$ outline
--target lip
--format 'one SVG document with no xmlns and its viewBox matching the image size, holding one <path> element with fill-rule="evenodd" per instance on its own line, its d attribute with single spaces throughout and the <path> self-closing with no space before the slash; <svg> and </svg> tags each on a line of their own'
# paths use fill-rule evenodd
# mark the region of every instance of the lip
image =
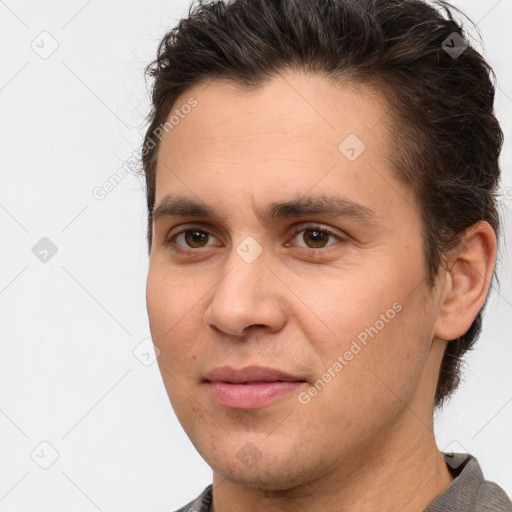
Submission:
<svg viewBox="0 0 512 512">
<path fill-rule="evenodd" d="M 301 377 L 295 376 L 280 370 L 258 366 L 249 366 L 244 368 L 238 369 L 228 366 L 223 366 L 214 369 L 206 375 L 205 380 L 213 382 L 225 382 L 234 384 L 260 382 L 273 382 L 280 381 L 284 382 L 301 381 L 305 381 Z"/>
<path fill-rule="evenodd" d="M 253 366 L 237 369 L 227 366 L 223 366 L 214 369 L 206 375 L 205 382 L 210 390 L 213 399 L 222 406 L 229 408 L 251 410 L 258 409 L 269 405 L 302 386 L 307 382 L 303 379 L 280 370 L 265 367 Z"/>
</svg>

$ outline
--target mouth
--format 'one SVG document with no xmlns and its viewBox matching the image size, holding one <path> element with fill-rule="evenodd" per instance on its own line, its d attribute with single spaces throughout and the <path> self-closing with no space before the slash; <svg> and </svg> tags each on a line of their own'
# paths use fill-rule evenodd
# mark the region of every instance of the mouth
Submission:
<svg viewBox="0 0 512 512">
<path fill-rule="evenodd" d="M 270 368 L 255 366 L 238 369 L 227 366 L 223 366 L 215 369 L 208 373 L 204 381 L 210 390 L 213 399 L 221 406 L 232 409 L 254 410 L 268 406 L 306 384 L 307 380 L 282 371 Z"/>
</svg>

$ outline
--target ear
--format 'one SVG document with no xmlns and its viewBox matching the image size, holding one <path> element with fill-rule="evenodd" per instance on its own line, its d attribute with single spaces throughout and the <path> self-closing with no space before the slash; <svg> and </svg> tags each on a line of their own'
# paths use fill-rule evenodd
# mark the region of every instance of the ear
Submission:
<svg viewBox="0 0 512 512">
<path fill-rule="evenodd" d="M 467 332 L 478 313 L 483 306 L 487 297 L 496 261 L 497 241 L 495 232 L 488 222 L 480 221 L 467 229 L 459 245 L 449 253 L 446 267 L 443 271 L 446 278 L 442 287 L 437 318 L 433 335 L 444 340 L 454 340 Z"/>
</svg>

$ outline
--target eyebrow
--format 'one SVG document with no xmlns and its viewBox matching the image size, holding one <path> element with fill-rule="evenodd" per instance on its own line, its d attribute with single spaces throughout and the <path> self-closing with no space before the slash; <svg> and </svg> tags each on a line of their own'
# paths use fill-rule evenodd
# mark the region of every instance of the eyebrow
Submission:
<svg viewBox="0 0 512 512">
<path fill-rule="evenodd" d="M 271 203 L 262 210 L 255 208 L 255 213 L 258 219 L 263 222 L 267 221 L 297 217 L 305 215 L 318 214 L 341 218 L 351 218 L 369 225 L 377 225 L 377 215 L 373 210 L 350 199 L 336 196 L 321 195 L 303 196 L 280 202 Z M 181 196 L 167 196 L 153 209 L 151 218 L 153 223 L 157 222 L 167 217 L 208 217 L 222 223 L 226 223 L 227 219 L 204 202 Z"/>
</svg>

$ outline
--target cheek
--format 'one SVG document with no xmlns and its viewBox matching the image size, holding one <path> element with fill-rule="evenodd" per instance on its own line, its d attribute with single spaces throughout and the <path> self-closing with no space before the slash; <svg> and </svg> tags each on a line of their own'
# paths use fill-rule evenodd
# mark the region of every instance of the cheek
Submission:
<svg viewBox="0 0 512 512">
<path fill-rule="evenodd" d="M 164 268 L 150 265 L 146 290 L 146 298 L 149 321 L 153 341 L 160 351 L 157 361 L 164 385 L 175 414 L 192 440 L 205 435 L 201 431 L 201 427 L 207 424 L 209 417 L 199 405 L 199 399 L 194 397 L 197 391 L 197 372 L 193 371 L 199 366 L 205 349 L 203 339 L 199 331 L 203 318 L 200 313 L 201 299 L 205 292 L 189 286 L 190 277 L 180 276 L 179 272 L 169 272 Z"/>
<path fill-rule="evenodd" d="M 349 301 L 328 317 L 324 317 L 336 334 L 322 340 L 311 331 L 307 335 L 313 344 L 320 364 L 317 385 L 320 390 L 307 406 L 318 417 L 323 416 L 329 436 L 335 436 L 341 443 L 344 438 L 349 445 L 356 436 L 370 444 L 376 433 L 386 429 L 406 410 L 406 404 L 411 404 L 421 384 L 428 355 L 427 343 L 428 333 L 428 323 L 424 320 L 417 322 L 421 312 L 419 297 L 408 297 L 397 304 L 393 300 L 396 295 L 383 293 L 370 295 L 366 301 Z M 383 321 L 379 314 L 385 315 Z"/>
<path fill-rule="evenodd" d="M 411 286 L 412 279 L 404 279 L 410 270 L 409 276 L 415 275 L 415 269 L 402 267 L 403 275 L 395 271 L 395 267 L 382 265 L 369 275 L 356 277 L 355 272 L 349 278 L 323 279 L 323 286 L 305 288 L 298 293 L 311 308 L 310 321 L 301 321 L 301 328 L 321 361 L 321 365 L 328 368 L 336 362 L 340 355 L 343 359 L 343 372 L 350 382 L 360 381 L 365 374 L 363 388 L 367 388 L 370 381 L 375 383 L 376 378 L 370 370 L 387 382 L 402 382 L 399 387 L 416 378 L 420 378 L 421 370 L 427 360 L 432 328 L 432 318 L 426 311 L 424 299 L 425 286 Z M 373 393 L 371 388 L 364 390 L 364 394 Z"/>
<path fill-rule="evenodd" d="M 197 337 L 194 335 L 201 322 L 199 311 L 201 295 L 191 287 L 186 286 L 186 282 L 177 275 L 166 272 L 159 272 L 157 268 L 150 266 L 146 289 L 146 302 L 151 333 L 153 341 L 160 351 L 158 360 L 170 371 L 185 367 L 184 360 L 194 360 L 199 349 Z"/>
<path fill-rule="evenodd" d="M 324 278 L 321 285 L 314 287 L 309 286 L 298 292 L 299 296 L 304 298 L 304 302 L 311 306 L 312 322 L 303 325 L 304 330 L 308 328 L 307 337 L 312 340 L 318 339 L 318 332 L 327 333 L 327 339 L 320 344 L 327 350 L 332 349 L 336 351 L 343 350 L 351 340 L 359 338 L 363 341 L 365 337 L 369 336 L 367 330 L 374 332 L 373 328 L 377 322 L 378 333 L 388 330 L 388 325 L 397 315 L 395 303 L 400 295 L 377 279 L 371 279 L 366 277 L 356 280 L 354 275 L 349 278 L 340 275 Z M 384 314 L 384 321 L 380 318 Z"/>
</svg>

